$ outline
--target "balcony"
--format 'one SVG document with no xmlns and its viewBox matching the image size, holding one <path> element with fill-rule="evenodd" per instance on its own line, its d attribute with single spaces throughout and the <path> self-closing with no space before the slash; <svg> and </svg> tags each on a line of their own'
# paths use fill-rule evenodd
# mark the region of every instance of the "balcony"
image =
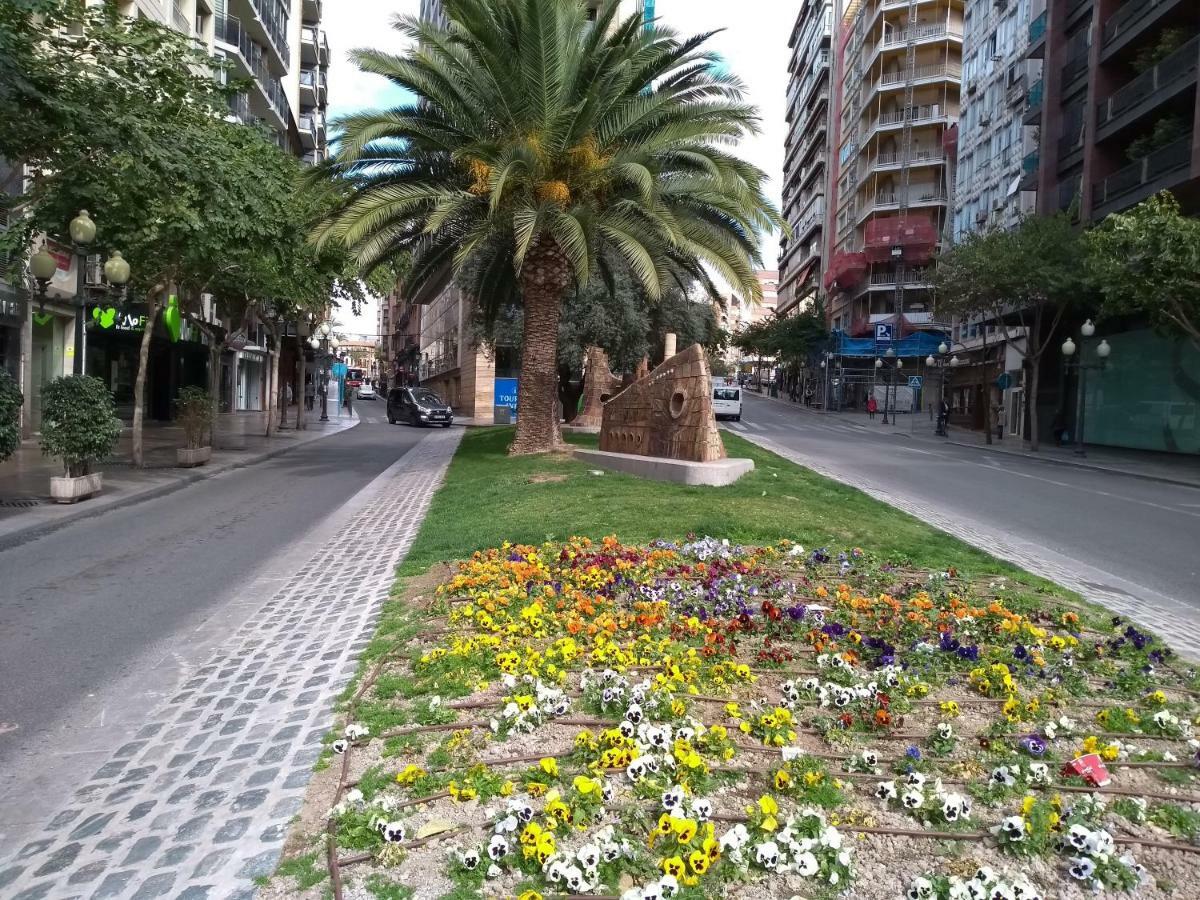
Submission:
<svg viewBox="0 0 1200 900">
<path fill-rule="evenodd" d="M 1200 36 L 1189 41 L 1151 69 L 1144 72 L 1097 104 L 1097 120 L 1098 136 L 1102 138 L 1135 120 L 1196 82 L 1200 59 Z"/>
<path fill-rule="evenodd" d="M 300 97 L 302 105 L 309 106 L 321 106 L 326 102 L 326 87 L 327 83 L 325 73 L 313 68 L 307 68 L 300 71 L 299 75 Z"/>
<path fill-rule="evenodd" d="M 1132 205 L 1161 189 L 1169 187 L 1177 181 L 1180 174 L 1185 174 L 1189 171 L 1191 162 L 1191 136 L 1189 135 L 1163 147 L 1122 169 L 1100 182 L 1093 185 L 1092 205 L 1094 217 L 1099 218 L 1117 209 Z"/>
<path fill-rule="evenodd" d="M 1026 54 L 1031 58 L 1041 58 L 1044 54 L 1047 23 L 1047 13 L 1045 9 L 1040 15 L 1030 22 L 1028 31 L 1029 37 L 1029 47 Z"/>
<path fill-rule="evenodd" d="M 300 45 L 302 62 L 305 66 L 318 65 L 320 61 L 320 28 L 310 25 L 304 25 L 301 29 Z"/>
<path fill-rule="evenodd" d="M 1020 181 L 1018 184 L 1018 189 L 1023 190 L 1036 190 L 1038 174 L 1040 165 L 1040 152 L 1036 150 L 1024 156 L 1022 163 L 1022 173 Z"/>
<path fill-rule="evenodd" d="M 882 153 L 869 162 L 869 170 L 880 171 L 901 169 L 905 166 L 916 167 L 941 165 L 947 160 L 944 152 L 940 150 L 910 152 L 907 157 L 900 153 Z"/>
<path fill-rule="evenodd" d="M 1062 180 L 1058 187 L 1057 208 L 1061 211 L 1067 211 L 1076 201 L 1078 197 L 1082 181 L 1082 177 L 1079 174 Z"/>
<path fill-rule="evenodd" d="M 1040 122 L 1042 105 L 1044 100 L 1044 80 L 1040 79 L 1031 86 L 1028 94 L 1026 106 L 1023 116 L 1024 124 L 1032 125 Z"/>
<path fill-rule="evenodd" d="M 903 127 L 907 119 L 913 124 L 936 121 L 945 118 L 945 114 L 939 103 L 925 106 L 912 107 L 906 110 L 898 110 L 879 114 L 870 127 L 870 131 L 877 131 Z"/>
<path fill-rule="evenodd" d="M 309 111 L 298 117 L 297 123 L 302 146 L 308 149 L 312 149 L 320 145 L 319 135 L 324 127 L 319 116 Z"/>
<path fill-rule="evenodd" d="M 320 21 L 323 15 L 322 0 L 303 0 L 302 11 L 302 16 L 304 20 L 315 21 Z"/>
<path fill-rule="evenodd" d="M 903 194 L 895 191 L 879 191 L 872 197 L 868 196 L 858 210 L 856 217 L 859 222 L 872 213 L 894 211 L 900 208 Z M 908 207 L 917 207 L 947 203 L 947 194 L 939 187 L 931 186 L 910 188 L 907 204 Z"/>
<path fill-rule="evenodd" d="M 902 277 L 895 271 L 876 272 L 871 274 L 869 280 L 869 288 L 873 290 L 894 287 L 899 283 L 904 286 L 928 286 L 928 274 L 923 270 L 906 270 Z"/>
<path fill-rule="evenodd" d="M 226 9 L 240 19 L 244 27 L 258 41 L 265 44 L 274 51 L 275 57 L 272 61 L 277 72 L 281 74 L 287 71 L 290 65 L 291 55 L 287 34 L 290 5 L 282 0 L 229 0 Z"/>
<path fill-rule="evenodd" d="M 254 40 L 239 19 L 229 16 L 216 16 L 214 23 L 214 39 L 229 51 L 228 58 L 234 64 L 233 77 L 251 80 L 256 90 L 251 100 L 252 114 L 262 116 L 272 113 L 277 117 L 276 127 L 286 129 L 290 121 L 290 107 L 279 79 L 272 74 L 268 60 L 270 55 L 265 48 Z"/>
<path fill-rule="evenodd" d="M 1101 33 L 1102 47 L 1106 58 L 1135 39 L 1149 28 L 1154 27 L 1162 15 L 1177 7 L 1183 7 L 1193 0 L 1130 0 L 1117 9 L 1103 25 Z"/>
<path fill-rule="evenodd" d="M 880 91 L 894 87 L 905 87 L 910 81 L 916 83 L 924 80 L 939 79 L 957 79 L 961 77 L 961 66 L 954 64 L 933 64 L 915 67 L 910 80 L 907 71 L 896 71 L 884 73 L 874 85 L 874 91 Z"/>
<path fill-rule="evenodd" d="M 874 52 L 905 46 L 911 42 L 919 43 L 924 41 L 950 38 L 961 41 L 962 37 L 961 28 L 952 28 L 943 23 L 936 23 L 895 30 L 885 36 L 876 46 Z"/>
<path fill-rule="evenodd" d="M 182 8 L 178 0 L 174 0 L 172 5 L 171 18 L 172 27 L 181 33 L 190 36 L 193 32 L 192 22 Z"/>
</svg>

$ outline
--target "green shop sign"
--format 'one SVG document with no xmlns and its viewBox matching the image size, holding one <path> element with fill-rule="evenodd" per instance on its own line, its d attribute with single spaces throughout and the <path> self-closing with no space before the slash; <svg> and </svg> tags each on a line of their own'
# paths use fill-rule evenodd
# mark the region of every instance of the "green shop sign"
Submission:
<svg viewBox="0 0 1200 900">
<path fill-rule="evenodd" d="M 131 312 L 102 304 L 91 307 L 91 328 L 106 331 L 133 332 L 143 332 L 146 326 L 147 316 L 144 312 Z M 181 337 L 182 325 L 182 317 L 176 295 L 171 295 L 163 312 L 163 321 L 171 343 L 178 343 Z"/>
</svg>

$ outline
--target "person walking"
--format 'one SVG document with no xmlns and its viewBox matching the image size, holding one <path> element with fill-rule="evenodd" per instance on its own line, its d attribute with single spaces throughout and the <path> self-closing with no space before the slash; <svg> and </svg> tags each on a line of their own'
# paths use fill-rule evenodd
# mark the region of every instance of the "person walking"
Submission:
<svg viewBox="0 0 1200 900">
<path fill-rule="evenodd" d="M 869 417 L 869 419 L 873 421 L 878 410 L 878 405 L 875 397 L 872 395 L 868 398 L 866 407 Z"/>
<path fill-rule="evenodd" d="M 305 399 L 305 406 L 308 411 L 314 410 L 316 391 L 315 379 L 310 372 L 306 377 L 304 393 Z"/>
<path fill-rule="evenodd" d="M 344 403 L 349 417 L 353 419 L 353 402 L 357 393 L 357 388 L 351 385 L 347 384 L 345 388 Z"/>
</svg>

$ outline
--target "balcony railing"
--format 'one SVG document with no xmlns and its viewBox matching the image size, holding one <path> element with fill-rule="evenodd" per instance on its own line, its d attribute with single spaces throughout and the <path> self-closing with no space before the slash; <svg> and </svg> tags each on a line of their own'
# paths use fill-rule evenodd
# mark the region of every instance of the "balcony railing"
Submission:
<svg viewBox="0 0 1200 900">
<path fill-rule="evenodd" d="M 278 0 L 248 0 L 286 66 L 290 64 L 291 55 L 287 37 L 288 18 L 289 6 Z"/>
<path fill-rule="evenodd" d="M 1189 135 L 1163 147 L 1122 169 L 1093 186 L 1093 208 L 1098 208 L 1119 198 L 1174 171 L 1187 168 L 1191 161 L 1191 136 Z"/>
<path fill-rule="evenodd" d="M 932 64 L 914 68 L 910 79 L 908 71 L 903 70 L 884 73 L 877 82 L 876 89 L 896 84 L 903 84 L 910 80 L 918 80 L 926 78 L 945 77 L 956 78 L 961 76 L 961 66 L 950 64 Z"/>
<path fill-rule="evenodd" d="M 879 286 L 895 286 L 898 282 L 904 285 L 923 285 L 928 283 L 928 276 L 924 270 L 909 270 L 904 273 L 902 278 L 894 271 L 872 273 L 868 282 L 872 287 Z"/>
<path fill-rule="evenodd" d="M 214 34 L 216 40 L 236 48 L 246 66 L 267 97 L 270 104 L 286 123 L 290 117 L 290 107 L 279 79 L 271 74 L 267 60 L 267 51 L 252 39 L 240 21 L 236 17 L 216 16 L 214 23 Z"/>
<path fill-rule="evenodd" d="M 898 166 L 906 164 L 934 165 L 944 162 L 946 158 L 943 151 L 919 151 L 911 153 L 906 157 L 900 152 L 880 154 L 872 162 L 872 166 L 877 169 Z"/>
<path fill-rule="evenodd" d="M 1122 34 L 1130 30 L 1153 9 L 1172 0 L 1131 0 L 1118 8 L 1104 24 L 1102 30 L 1102 38 L 1103 46 L 1107 46 L 1113 42 Z"/>
<path fill-rule="evenodd" d="M 1043 38 L 1045 34 L 1047 25 L 1047 11 L 1044 10 L 1040 15 L 1030 22 L 1029 29 L 1029 43 L 1033 44 Z"/>
<path fill-rule="evenodd" d="M 1151 97 L 1156 93 L 1178 84 L 1196 79 L 1200 49 L 1200 36 L 1189 41 L 1151 69 L 1146 71 L 1116 91 L 1108 98 L 1097 103 L 1097 122 L 1102 126 Z"/>
<path fill-rule="evenodd" d="M 1040 79 L 1030 87 L 1027 99 L 1026 111 L 1027 115 L 1041 108 L 1044 98 L 1044 80 Z"/>
<path fill-rule="evenodd" d="M 191 23 L 188 16 L 184 12 L 177 0 L 174 1 L 172 9 L 172 17 L 173 27 L 178 31 L 184 34 L 191 34 L 192 30 Z"/>
<path fill-rule="evenodd" d="M 924 106 L 912 107 L 905 110 L 898 110 L 891 112 L 881 113 L 871 126 L 875 128 L 903 124 L 907 118 L 914 123 L 938 119 L 944 115 L 939 104 L 933 104 Z"/>
<path fill-rule="evenodd" d="M 1082 176 L 1076 175 L 1063 180 L 1058 187 L 1058 210 L 1064 211 L 1070 208 L 1075 201 L 1078 195 L 1082 180 Z"/>
<path fill-rule="evenodd" d="M 1025 177 L 1031 176 L 1038 171 L 1040 160 L 1040 152 L 1035 150 L 1024 157 L 1022 161 L 1022 171 Z"/>
<path fill-rule="evenodd" d="M 888 34 L 876 45 L 876 49 L 887 48 L 906 44 L 911 41 L 917 41 L 942 37 L 962 37 L 962 30 L 948 27 L 945 23 L 932 24 L 920 25 L 910 28 L 896 30 Z"/>
</svg>

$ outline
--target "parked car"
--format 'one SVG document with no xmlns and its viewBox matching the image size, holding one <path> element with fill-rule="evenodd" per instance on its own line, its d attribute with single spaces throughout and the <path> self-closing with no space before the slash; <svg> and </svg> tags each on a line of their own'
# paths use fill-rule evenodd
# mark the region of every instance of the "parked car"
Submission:
<svg viewBox="0 0 1200 900">
<path fill-rule="evenodd" d="M 373 386 L 370 381 L 364 381 L 358 388 L 358 399 L 363 400 L 373 400 L 377 399 L 377 395 Z"/>
<path fill-rule="evenodd" d="M 399 387 L 391 390 L 388 395 L 387 406 L 387 416 L 389 423 L 394 424 L 402 421 L 414 426 L 427 425 L 441 425 L 448 428 L 453 422 L 453 412 L 450 406 L 430 390 L 420 387 Z"/>
<path fill-rule="evenodd" d="M 713 409 L 715 418 L 719 419 L 727 417 L 737 421 L 741 420 L 742 407 L 741 388 L 736 386 L 718 385 L 713 387 Z"/>
</svg>

